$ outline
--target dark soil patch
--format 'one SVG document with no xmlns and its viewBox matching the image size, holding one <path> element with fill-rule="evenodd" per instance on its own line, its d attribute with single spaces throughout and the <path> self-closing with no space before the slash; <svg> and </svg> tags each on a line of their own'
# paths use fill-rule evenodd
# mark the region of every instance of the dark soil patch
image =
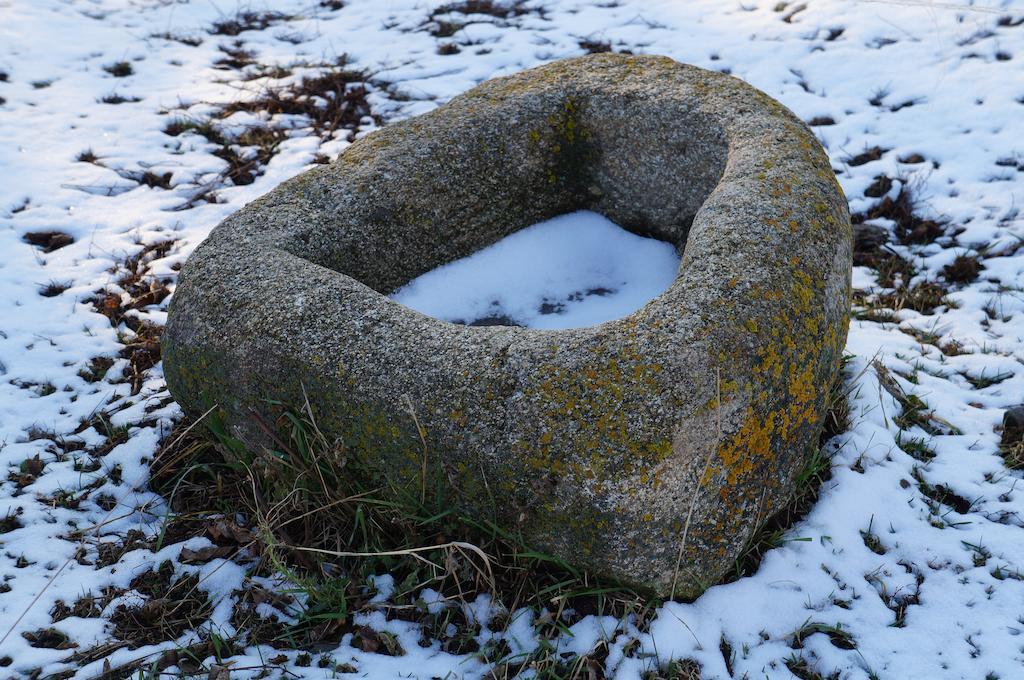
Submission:
<svg viewBox="0 0 1024 680">
<path fill-rule="evenodd" d="M 965 514 L 971 511 L 973 503 L 966 498 L 956 493 L 948 486 L 944 484 L 940 484 L 932 485 L 925 481 L 919 471 L 915 470 L 914 476 L 918 483 L 919 489 L 924 496 L 937 503 L 944 505 L 953 509 L 960 514 Z"/>
<path fill-rule="evenodd" d="M 45 232 L 31 232 L 26 234 L 21 238 L 26 242 L 41 249 L 44 253 L 48 253 L 57 250 L 73 243 L 74 239 L 68 234 L 58 231 L 47 231 Z"/>
</svg>

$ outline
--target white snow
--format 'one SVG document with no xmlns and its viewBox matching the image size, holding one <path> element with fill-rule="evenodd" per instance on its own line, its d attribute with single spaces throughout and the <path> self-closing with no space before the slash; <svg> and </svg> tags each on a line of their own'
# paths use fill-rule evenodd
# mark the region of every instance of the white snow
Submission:
<svg viewBox="0 0 1024 680">
<path fill-rule="evenodd" d="M 394 300 L 432 317 L 459 323 L 484 323 L 554 329 L 588 326 L 623 317 L 638 309 L 671 286 L 680 264 L 673 245 L 627 232 L 603 216 L 590 211 L 578 211 L 528 226 L 469 256 L 418 276 L 391 295 Z"/>
<path fill-rule="evenodd" d="M 1009 470 L 996 451 L 1004 409 L 1024 401 L 1024 171 L 1024 3 L 1010 0 L 903 1 L 529 0 L 521 16 L 438 14 L 465 24 L 447 38 L 431 35 L 430 13 L 450 0 L 347 0 L 337 12 L 310 0 L 264 2 L 0 0 L 0 399 L 0 520 L 18 520 L 0 538 L 0 669 L 13 678 L 75 671 L 81 680 L 213 632 L 230 635 L 231 594 L 249 578 L 273 589 L 277 581 L 247 574 L 244 560 L 216 560 L 200 567 L 177 563 L 182 544 L 130 551 L 111 565 L 96 566 L 99 546 L 132 530 L 159 535 L 168 507 L 147 485 L 151 456 L 180 413 L 165 392 L 159 363 L 148 371 L 135 394 L 119 353 L 135 335 L 122 319 L 116 328 L 88 302 L 96 293 L 127 297 L 117 266 L 149 244 L 171 239 L 173 247 L 151 263 L 153 276 L 175 280 L 177 267 L 221 219 L 311 165 L 317 153 L 334 156 L 348 145 L 344 134 L 322 139 L 299 117 L 235 113 L 229 128 L 272 122 L 290 131 L 252 184 L 218 183 L 227 164 L 201 135 L 163 133 L 172 117 L 204 121 L 219 104 L 255 96 L 273 82 L 250 66 L 236 71 L 217 64 L 240 41 L 258 63 L 295 68 L 281 83 L 293 82 L 346 53 L 353 66 L 373 72 L 369 100 L 386 122 L 428 111 L 485 79 L 579 53 L 582 39 L 726 71 L 777 98 L 813 127 L 856 214 L 877 202 L 863 193 L 882 173 L 916 190 L 922 217 L 946 218 L 951 229 L 933 244 L 890 246 L 918 267 L 912 282 L 937 280 L 956 254 L 977 254 L 985 267 L 977 281 L 957 287 L 933 314 L 899 309 L 891 322 L 853 320 L 847 346 L 852 428 L 832 441 L 834 473 L 813 509 L 750 577 L 712 588 L 693 603 L 668 603 L 644 631 L 633 621 L 584 620 L 556 648 L 576 652 L 608 639 L 605 675 L 626 680 L 675 658 L 693 657 L 709 678 L 792 678 L 787 661 L 838 678 L 1016 678 L 1024 676 L 1024 500 L 1021 471 Z M 52 606 L 112 586 L 123 587 L 167 558 L 179 573 L 196 573 L 218 605 L 199 629 L 149 647 L 118 649 L 81 667 L 70 656 L 114 641 L 108 617 L 51 621 Z M 489 669 L 478 657 L 419 646 L 409 625 L 380 616 L 364 619 L 404 639 L 405 658 L 364 653 L 344 641 L 328 654 L 366 677 L 481 678 Z M 880 383 L 873 359 L 952 428 L 931 428 L 895 419 L 901 409 Z M 242 10 L 268 9 L 293 18 L 231 37 L 210 34 L 211 25 Z M 480 634 L 503 637 L 519 660 L 538 647 L 534 612 L 513 612 L 508 628 Z M 253 646 L 232 658 L 234 679 L 256 677 L 277 650 Z M 794 633 L 809 622 L 842 627 L 857 645 L 846 650 L 817 633 L 794 645 Z M 76 649 L 34 648 L 22 634 L 52 626 L 67 633 Z M 49 254 L 22 241 L 24 234 L 54 230 L 68 233 L 75 242 Z M 121 426 L 127 435 L 91 468 L 77 446 L 100 445 Z M 298 665 L 295 651 L 273 673 L 332 678 L 333 670 Z M 884 293 L 873 270 L 856 267 L 854 285 L 865 294 Z M 959 508 L 930 499 L 925 489 L 941 484 L 970 503 Z M 159 325 L 166 315 L 166 299 L 126 313 Z M 145 171 L 171 174 L 169 190 L 130 180 Z M 97 381 L 81 376 L 95 356 L 116 360 Z M 21 470 L 38 455 L 42 472 L 19 485 Z M 215 185 L 216 201 L 184 206 L 205 187 Z M 482 598 L 473 607 L 479 621 L 501 605 Z M 124 60 L 133 74 L 117 79 L 103 67 Z M 51 298 L 38 294 L 51 281 L 70 286 Z M 932 447 L 934 459 L 915 458 L 914 440 Z M 881 149 L 878 160 L 850 162 L 873 146 Z M 862 531 L 875 535 L 883 555 L 866 546 Z M 75 161 L 90 148 L 101 164 Z M 130 99 L 118 105 L 101 101 L 111 93 Z M 581 315 L 599 297 L 565 311 Z M 57 502 L 63 492 L 82 500 L 77 505 Z M 201 39 L 195 46 L 159 36 Z"/>
</svg>

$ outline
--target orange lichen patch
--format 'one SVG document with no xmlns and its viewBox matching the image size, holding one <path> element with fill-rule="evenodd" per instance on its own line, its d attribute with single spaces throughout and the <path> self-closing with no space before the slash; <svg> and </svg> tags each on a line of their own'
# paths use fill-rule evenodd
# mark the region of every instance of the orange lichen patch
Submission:
<svg viewBox="0 0 1024 680">
<path fill-rule="evenodd" d="M 814 289 L 812 285 L 810 277 L 806 271 L 802 270 L 796 270 L 792 272 L 796 279 L 796 282 L 793 287 L 792 293 L 795 297 L 798 312 L 809 313 L 814 299 Z"/>
<path fill-rule="evenodd" d="M 601 344 L 592 348 L 593 360 L 585 367 L 570 369 L 554 363 L 539 367 L 537 380 L 527 392 L 528 397 L 546 403 L 540 436 L 533 442 L 522 441 L 515 445 L 528 469 L 592 480 L 595 485 L 613 484 L 630 477 L 639 479 L 642 486 L 658 485 L 660 481 L 656 467 L 672 454 L 670 433 L 648 439 L 637 438 L 630 418 L 636 416 L 628 404 L 640 395 L 663 390 L 657 378 L 664 368 L 660 364 L 646 362 L 635 340 L 613 353 Z M 628 333 L 635 338 L 638 330 L 634 321 Z M 553 345 L 550 349 L 553 362 L 559 351 Z"/>
<path fill-rule="evenodd" d="M 816 408 L 817 399 L 819 394 L 816 385 L 814 367 L 811 363 L 802 370 L 794 370 L 791 374 L 788 386 L 788 391 L 790 403 L 782 414 L 779 430 L 779 434 L 784 441 L 789 441 L 800 427 L 815 420 L 818 415 Z"/>
<path fill-rule="evenodd" d="M 771 455 L 770 447 L 772 436 L 775 431 L 775 413 L 770 413 L 764 417 L 755 412 L 754 408 L 748 408 L 740 429 L 722 444 L 717 451 L 717 457 L 721 462 L 728 486 L 735 485 L 741 478 L 755 469 L 756 461 Z M 703 479 L 702 485 L 706 483 L 708 479 Z M 713 471 L 709 468 L 709 475 Z"/>
<path fill-rule="evenodd" d="M 781 379 L 783 370 L 782 358 L 775 346 L 775 343 L 771 343 L 763 349 L 760 356 L 761 362 L 757 371 L 766 374 L 770 374 L 776 380 Z"/>
<path fill-rule="evenodd" d="M 728 510 L 724 516 L 733 521 L 748 512 L 763 512 L 764 498 L 748 497 L 754 476 L 764 476 L 767 486 L 779 486 L 773 472 L 777 467 L 776 457 L 801 439 L 821 417 L 822 352 L 837 352 L 841 345 L 839 328 L 826 324 L 825 310 L 819 308 L 822 285 L 816 272 L 803 267 L 800 258 L 792 257 L 786 259 L 791 279 L 789 285 L 774 289 L 754 284 L 749 291 L 750 298 L 778 307 L 766 316 L 736 320 L 736 324 L 758 338 L 752 370 L 753 384 L 746 387 L 748 401 L 738 427 L 721 442 L 712 463 L 701 481 L 701 486 L 720 478 L 719 498 Z M 747 362 L 742 354 L 734 352 L 720 357 L 725 366 L 731 361 Z M 792 232 L 799 231 L 799 223 L 790 219 L 785 223 Z M 707 402 L 706 407 L 718 408 L 719 398 Z M 784 184 L 779 193 L 789 193 Z"/>
</svg>

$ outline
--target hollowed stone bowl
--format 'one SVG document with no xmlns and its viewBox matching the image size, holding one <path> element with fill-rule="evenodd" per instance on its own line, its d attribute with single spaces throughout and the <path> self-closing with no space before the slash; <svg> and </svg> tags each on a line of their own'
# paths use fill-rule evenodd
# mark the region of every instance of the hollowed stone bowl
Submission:
<svg viewBox="0 0 1024 680">
<path fill-rule="evenodd" d="M 738 79 L 657 57 L 601 54 L 557 62 L 484 83 L 430 113 L 385 127 L 352 144 L 338 159 L 288 181 L 223 221 L 187 260 L 173 298 L 163 344 L 166 379 L 173 395 L 193 417 L 216 405 L 233 434 L 255 446 L 266 438 L 253 413 L 271 423 L 281 406 L 309 403 L 322 431 L 340 442 L 394 492 L 421 488 L 423 471 L 443 484 L 452 506 L 520 533 L 527 544 L 577 566 L 662 594 L 693 596 L 722 576 L 759 524 L 785 503 L 807 453 L 817 445 L 827 397 L 845 344 L 850 298 L 851 236 L 847 206 L 827 158 L 807 127 L 779 103 Z M 673 242 L 683 258 L 671 288 L 626 318 L 568 330 L 461 326 L 425 316 L 388 299 L 387 293 L 429 270 L 463 257 L 531 224 L 578 208 L 597 211 L 630 231 Z"/>
</svg>

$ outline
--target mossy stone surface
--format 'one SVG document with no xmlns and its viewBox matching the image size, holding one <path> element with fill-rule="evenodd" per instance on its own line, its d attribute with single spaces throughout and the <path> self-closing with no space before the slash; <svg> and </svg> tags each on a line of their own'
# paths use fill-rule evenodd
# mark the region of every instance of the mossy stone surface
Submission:
<svg viewBox="0 0 1024 680">
<path fill-rule="evenodd" d="M 188 259 L 174 295 L 164 338 L 165 375 L 172 394 L 194 416 L 216 404 L 235 434 L 256 446 L 262 439 L 251 413 L 273 419 L 276 402 L 311 405 L 320 425 L 394 485 L 419 488 L 424 452 L 416 421 L 423 427 L 429 473 L 444 480 L 452 503 L 520 532 L 531 546 L 595 572 L 663 594 L 694 596 L 725 573 L 757 524 L 785 502 L 809 447 L 814 446 L 846 336 L 850 298 L 851 231 L 847 206 L 827 158 L 807 127 L 775 100 L 737 79 L 654 56 L 599 54 L 554 63 L 484 83 L 428 114 L 388 126 L 354 143 L 336 161 L 296 177 L 224 220 Z M 578 208 L 598 211 L 628 229 L 675 243 L 683 258 L 673 286 L 628 317 L 585 328 L 552 331 L 510 327 L 466 327 L 427 317 L 386 298 L 390 291 L 421 274 L 480 249 L 525 226 Z"/>
</svg>

